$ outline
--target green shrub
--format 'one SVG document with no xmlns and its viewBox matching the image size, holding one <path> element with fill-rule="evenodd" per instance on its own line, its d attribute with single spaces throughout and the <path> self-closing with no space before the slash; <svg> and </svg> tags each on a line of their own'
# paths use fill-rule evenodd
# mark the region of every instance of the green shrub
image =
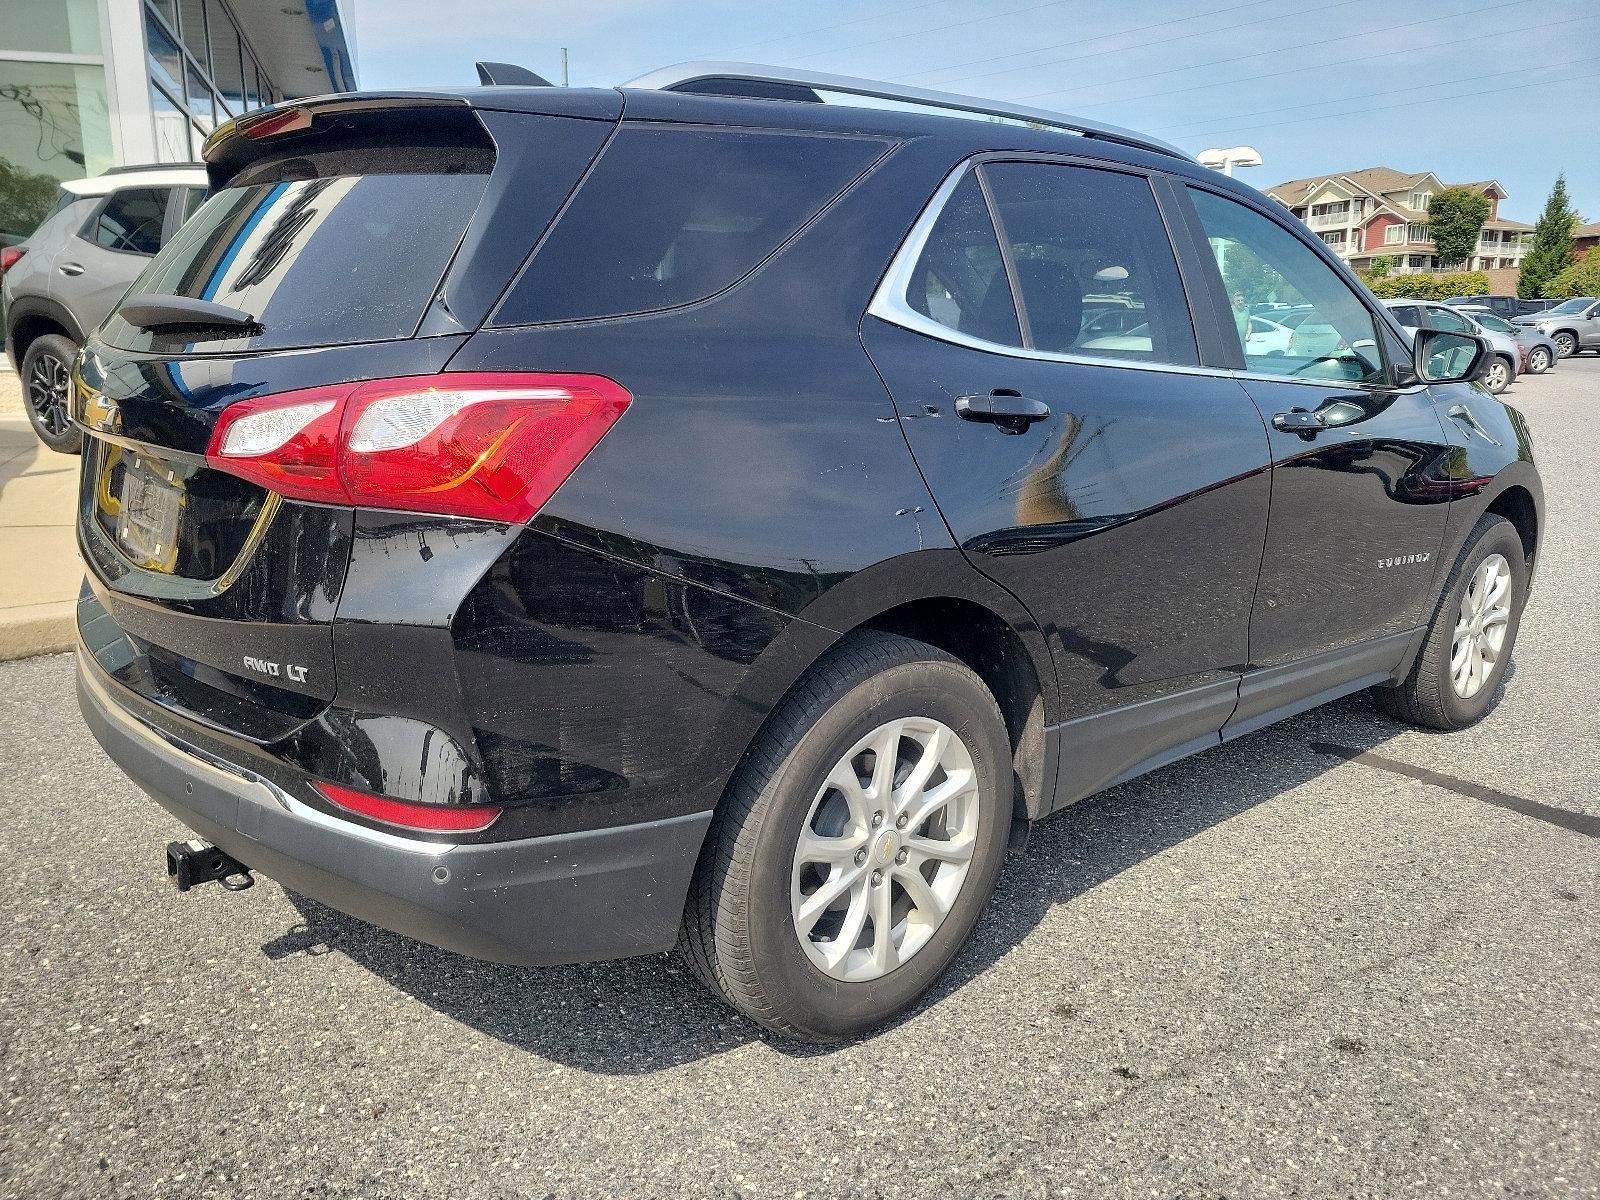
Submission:
<svg viewBox="0 0 1600 1200">
<path fill-rule="evenodd" d="M 1556 274 L 1548 283 L 1545 295 L 1549 298 L 1560 299 L 1582 296 L 1600 296 L 1600 253 L 1591 250 L 1575 263 Z"/>
</svg>

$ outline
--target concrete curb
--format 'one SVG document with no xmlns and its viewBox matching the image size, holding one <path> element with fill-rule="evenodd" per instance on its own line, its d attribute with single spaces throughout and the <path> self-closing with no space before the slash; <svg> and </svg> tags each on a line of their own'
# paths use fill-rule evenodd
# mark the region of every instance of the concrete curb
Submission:
<svg viewBox="0 0 1600 1200">
<path fill-rule="evenodd" d="M 0 662 L 74 650 L 76 642 L 74 600 L 50 603 L 21 606 L 0 611 Z"/>
</svg>

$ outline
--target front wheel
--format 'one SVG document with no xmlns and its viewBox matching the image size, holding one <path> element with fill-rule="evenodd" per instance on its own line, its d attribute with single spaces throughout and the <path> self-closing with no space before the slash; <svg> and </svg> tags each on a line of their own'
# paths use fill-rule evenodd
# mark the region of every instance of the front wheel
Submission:
<svg viewBox="0 0 1600 1200">
<path fill-rule="evenodd" d="M 1557 355 L 1561 358 L 1570 358 L 1578 353 L 1579 345 L 1576 335 L 1571 332 L 1563 331 L 1553 335 L 1552 339 L 1555 343 Z"/>
<path fill-rule="evenodd" d="M 1415 725 L 1442 730 L 1459 730 L 1476 722 L 1488 712 L 1510 661 L 1526 596 L 1527 570 L 1521 538 L 1509 521 L 1492 513 L 1481 517 L 1456 561 L 1430 625 L 1424 645 L 1408 676 L 1398 686 L 1376 690 L 1379 705 L 1392 715 Z"/>
<path fill-rule="evenodd" d="M 697 976 L 744 1015 L 785 1037 L 830 1043 L 865 1034 L 910 1006 L 938 979 L 965 941 L 996 884 L 1011 820 L 1011 752 L 1005 726 L 993 696 L 970 668 L 931 645 L 873 632 L 853 638 L 813 669 L 767 723 L 731 784 L 708 838 L 685 912 L 679 948 Z"/>
<path fill-rule="evenodd" d="M 1502 393 L 1510 386 L 1512 379 L 1512 368 L 1505 358 L 1496 355 L 1483 376 L 1483 381 L 1488 391 L 1495 396 Z"/>
<path fill-rule="evenodd" d="M 1536 346 L 1528 352 L 1528 369 L 1531 374 L 1542 374 L 1549 370 L 1552 364 L 1552 359 L 1550 350 L 1543 346 Z"/>
</svg>

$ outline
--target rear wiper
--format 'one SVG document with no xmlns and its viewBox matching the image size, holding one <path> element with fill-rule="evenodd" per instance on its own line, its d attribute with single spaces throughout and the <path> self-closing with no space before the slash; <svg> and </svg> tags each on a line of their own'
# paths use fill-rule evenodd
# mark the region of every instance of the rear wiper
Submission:
<svg viewBox="0 0 1600 1200">
<path fill-rule="evenodd" d="M 195 298 L 140 293 L 129 296 L 119 309 L 117 314 L 131 325 L 148 330 L 168 329 L 176 327 L 246 329 L 261 327 L 257 319 L 244 311 Z"/>
</svg>

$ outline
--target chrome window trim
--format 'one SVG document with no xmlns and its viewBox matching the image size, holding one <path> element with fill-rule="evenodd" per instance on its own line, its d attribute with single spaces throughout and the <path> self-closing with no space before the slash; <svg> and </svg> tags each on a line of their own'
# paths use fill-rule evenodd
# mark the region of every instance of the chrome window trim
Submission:
<svg viewBox="0 0 1600 1200">
<path fill-rule="evenodd" d="M 1172 374 L 1265 381 L 1344 390 L 1364 394 L 1372 392 L 1373 386 L 1338 380 L 1306 379 L 1234 369 L 1060 353 L 994 343 L 955 330 L 914 309 L 906 299 L 917 263 L 942 211 L 966 174 L 974 169 L 977 159 L 961 163 L 942 181 L 902 243 L 867 307 L 866 314 L 907 330 L 951 344 L 1012 358 L 1089 366 L 1110 367 Z"/>
</svg>

